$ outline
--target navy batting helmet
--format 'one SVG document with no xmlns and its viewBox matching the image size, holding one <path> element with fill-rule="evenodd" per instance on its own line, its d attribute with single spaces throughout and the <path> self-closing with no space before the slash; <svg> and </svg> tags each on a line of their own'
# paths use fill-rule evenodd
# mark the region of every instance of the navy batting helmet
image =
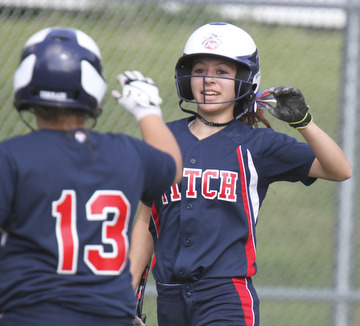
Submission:
<svg viewBox="0 0 360 326">
<path fill-rule="evenodd" d="M 79 30 L 65 27 L 54 27 L 44 29 L 34 34 L 26 43 L 23 49 L 18 67 L 14 77 L 14 106 L 19 111 L 25 110 L 35 106 L 40 106 L 49 108 L 57 107 L 82 110 L 95 117 L 100 113 L 102 104 L 107 88 L 105 80 L 102 74 L 102 60 L 100 51 L 94 40 L 86 34 Z"/>
</svg>

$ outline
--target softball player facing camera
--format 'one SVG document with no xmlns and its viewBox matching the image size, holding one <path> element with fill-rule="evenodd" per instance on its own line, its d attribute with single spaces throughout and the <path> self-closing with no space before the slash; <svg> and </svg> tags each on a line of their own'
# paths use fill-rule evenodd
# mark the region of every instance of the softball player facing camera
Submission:
<svg viewBox="0 0 360 326">
<path fill-rule="evenodd" d="M 168 189 L 154 201 L 143 202 L 134 228 L 130 256 L 135 287 L 154 249 L 155 253 L 153 272 L 158 292 L 158 326 L 259 325 L 259 301 L 252 283 L 252 277 L 256 272 L 256 238 L 255 231 L 259 210 L 271 183 L 279 181 L 301 182 L 308 186 L 318 178 L 340 181 L 351 177 L 351 168 L 347 159 L 336 143 L 314 123 L 301 92 L 291 87 L 273 87 L 260 95 L 258 103 L 264 104 L 274 116 L 288 123 L 299 131 L 305 139 L 303 143 L 270 128 L 254 128 L 259 121 L 269 125 L 257 107 L 256 97 L 259 90 L 260 74 L 258 49 L 250 35 L 238 27 L 225 23 L 211 23 L 198 28 L 189 38 L 175 68 L 176 85 L 181 109 L 194 115 L 168 124 L 180 145 L 184 162 L 182 182 Z M 262 99 L 270 96 L 275 104 L 269 105 Z M 195 110 L 189 108 L 190 103 L 197 105 Z"/>
</svg>

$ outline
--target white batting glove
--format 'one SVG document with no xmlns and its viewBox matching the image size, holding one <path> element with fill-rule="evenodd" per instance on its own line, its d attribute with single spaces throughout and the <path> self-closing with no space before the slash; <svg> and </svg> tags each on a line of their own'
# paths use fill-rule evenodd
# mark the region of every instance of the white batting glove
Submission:
<svg viewBox="0 0 360 326">
<path fill-rule="evenodd" d="M 134 116 L 138 122 L 145 116 L 153 114 L 157 115 L 161 117 L 162 115 L 160 107 L 162 100 L 159 95 L 158 89 L 152 79 L 145 77 L 138 71 L 127 71 L 117 76 L 117 80 L 122 88 L 122 94 L 116 90 L 112 90 L 112 95 L 123 108 Z"/>
</svg>

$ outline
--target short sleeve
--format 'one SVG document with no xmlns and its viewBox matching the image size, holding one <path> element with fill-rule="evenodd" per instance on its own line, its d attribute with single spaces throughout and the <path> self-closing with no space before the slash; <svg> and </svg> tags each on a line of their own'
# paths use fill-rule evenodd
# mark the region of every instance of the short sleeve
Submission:
<svg viewBox="0 0 360 326">
<path fill-rule="evenodd" d="M 295 182 L 299 181 L 306 185 L 312 184 L 316 179 L 308 176 L 310 168 L 315 158 L 315 156 L 310 147 L 307 143 L 300 142 L 296 139 L 285 134 L 273 132 L 264 137 L 263 144 L 263 171 L 270 184 L 271 183 L 277 181 L 284 181 Z"/>
</svg>

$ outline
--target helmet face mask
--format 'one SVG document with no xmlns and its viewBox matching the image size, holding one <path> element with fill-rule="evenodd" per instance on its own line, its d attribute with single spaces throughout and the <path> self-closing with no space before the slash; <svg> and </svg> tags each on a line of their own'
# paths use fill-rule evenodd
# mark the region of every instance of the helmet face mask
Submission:
<svg viewBox="0 0 360 326">
<path fill-rule="evenodd" d="M 218 104 L 232 102 L 239 100 L 245 97 L 247 92 L 251 87 L 251 83 L 247 81 L 240 78 L 232 78 L 216 76 L 204 75 L 198 76 L 200 75 L 183 75 L 185 76 L 178 77 L 176 81 L 177 85 L 178 97 L 182 100 L 190 103 L 201 104 Z M 235 97 L 232 99 L 227 101 L 211 102 L 208 103 L 206 100 L 206 95 L 204 95 L 204 101 L 198 102 L 200 101 L 195 100 L 190 86 L 192 78 L 202 78 L 203 87 L 205 90 L 205 79 L 209 77 L 213 79 L 222 79 L 233 80 L 235 83 Z"/>
<path fill-rule="evenodd" d="M 52 27 L 40 31 L 35 34 L 26 42 L 21 55 L 19 65 L 14 76 L 14 106 L 19 111 L 26 110 L 37 106 L 48 108 L 60 107 L 84 111 L 95 118 L 101 111 L 101 107 L 107 88 L 105 80 L 102 74 L 102 60 L 100 52 L 96 44 L 87 34 L 75 29 L 63 27 Z"/>
<path fill-rule="evenodd" d="M 233 101 L 236 103 L 234 113 L 234 118 L 238 118 L 242 114 L 255 111 L 255 96 L 259 88 L 260 80 L 260 75 L 259 58 L 257 48 L 252 38 L 243 30 L 233 25 L 225 23 L 211 23 L 198 28 L 189 38 L 185 46 L 183 56 L 180 57 L 175 68 L 175 74 L 177 93 L 181 101 L 185 101 L 191 103 L 202 104 L 194 100 L 191 88 L 190 80 L 193 76 L 191 75 L 192 63 L 195 57 L 204 55 L 207 56 L 213 56 L 236 62 L 238 69 L 235 79 L 235 98 L 229 102 Z M 218 105 L 221 102 L 211 102 Z M 219 79 L 225 77 L 215 77 Z M 241 110 L 240 106 L 244 107 Z"/>
</svg>

